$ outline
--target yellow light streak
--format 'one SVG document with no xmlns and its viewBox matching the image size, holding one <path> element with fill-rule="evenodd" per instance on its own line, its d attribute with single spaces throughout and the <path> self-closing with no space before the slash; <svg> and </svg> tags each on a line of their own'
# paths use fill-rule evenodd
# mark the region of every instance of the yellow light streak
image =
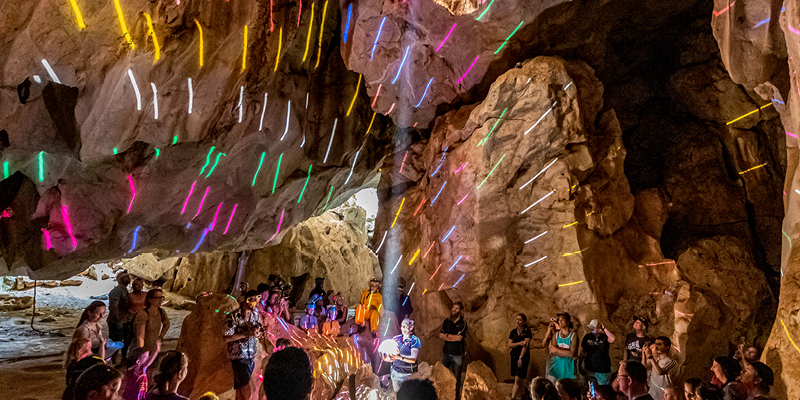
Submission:
<svg viewBox="0 0 800 400">
<path fill-rule="evenodd" d="M 244 72 L 246 68 L 247 51 L 248 33 L 248 29 L 247 25 L 244 26 L 243 41 L 243 48 L 242 61 L 242 65 L 241 72 Z"/>
<path fill-rule="evenodd" d="M 201 26 L 198 20 L 196 19 L 194 20 L 199 31 L 200 36 L 199 39 L 199 64 L 200 68 L 202 68 L 204 63 L 204 44 L 203 31 Z"/>
<path fill-rule="evenodd" d="M 733 120 L 726 123 L 726 125 L 730 125 L 757 112 L 769 106 L 773 105 L 773 103 L 771 102 L 759 108 L 741 116 Z"/>
<path fill-rule="evenodd" d="M 562 229 L 570 227 L 575 225 L 578 224 L 578 221 L 575 221 L 575 222 L 568 224 L 562 226 Z"/>
<path fill-rule="evenodd" d="M 86 28 L 84 21 L 76 0 L 69 0 L 72 7 L 79 30 L 82 30 Z"/>
<path fill-rule="evenodd" d="M 132 40 L 129 32 L 126 25 L 122 9 L 119 0 L 113 0 L 120 25 L 121 29 L 126 40 L 131 50 L 135 49 L 135 45 Z"/>
<path fill-rule="evenodd" d="M 345 116 L 349 116 L 351 112 L 359 92 L 362 76 L 360 73 L 356 89 L 356 90 L 348 110 Z"/>
<path fill-rule="evenodd" d="M 419 254 L 420 253 L 420 249 L 418 248 L 414 254 L 411 260 L 410 260 L 408 265 L 412 265 L 415 260 Z"/>
<path fill-rule="evenodd" d="M 146 20 L 148 28 L 148 35 L 152 38 L 155 51 L 154 58 L 154 65 L 160 58 L 160 48 L 153 25 L 151 17 L 148 13 L 144 13 Z"/>
<path fill-rule="evenodd" d="M 365 136 L 368 135 L 369 135 L 371 128 L 375 119 L 375 116 L 378 114 L 375 112 L 374 111 L 373 116 L 369 125 Z"/>
<path fill-rule="evenodd" d="M 573 252 L 563 253 L 562 256 L 563 257 L 573 256 L 574 255 L 580 254 L 586 249 L 584 249 Z"/>
<path fill-rule="evenodd" d="M 320 32 L 318 44 L 318 53 L 315 68 L 316 69 L 319 65 L 321 55 L 322 41 L 323 34 L 327 8 L 328 0 L 326 0 L 324 4 L 323 13 L 322 19 L 320 27 Z"/>
<path fill-rule="evenodd" d="M 311 16 L 310 20 L 305 49 L 304 55 L 302 61 L 303 63 L 306 60 L 308 52 L 310 41 L 310 36 L 312 31 L 314 18 L 314 11 L 315 3 L 312 2 Z"/>
<path fill-rule="evenodd" d="M 282 27 L 280 27 L 279 32 L 279 44 L 278 51 L 276 57 L 275 67 L 274 68 L 274 72 L 276 72 L 279 64 L 281 50 L 282 44 Z"/>
<path fill-rule="evenodd" d="M 393 222 L 390 228 L 390 229 L 393 228 L 402 209 L 404 202 L 405 198 L 403 198 L 397 212 Z"/>
<path fill-rule="evenodd" d="M 748 169 L 744 171 L 739 172 L 739 175 L 743 175 L 744 174 L 752 171 L 759 168 L 763 167 L 768 164 L 767 163 L 763 163 L 763 164 L 758 165 Z"/>
<path fill-rule="evenodd" d="M 580 281 L 572 282 L 564 284 L 559 284 L 558 287 L 564 287 L 579 284 L 585 282 L 582 280 Z"/>
<path fill-rule="evenodd" d="M 791 343 L 798 352 L 800 352 L 800 347 L 798 347 L 798 346 L 791 337 L 787 328 L 785 324 L 781 318 L 780 320 L 782 325 L 786 333 L 787 337 L 790 341 Z"/>
</svg>

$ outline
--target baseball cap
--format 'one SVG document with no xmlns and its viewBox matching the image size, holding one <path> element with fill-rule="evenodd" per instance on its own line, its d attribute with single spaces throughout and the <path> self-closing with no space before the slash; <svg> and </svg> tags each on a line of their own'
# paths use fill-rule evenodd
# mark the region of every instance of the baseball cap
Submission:
<svg viewBox="0 0 800 400">
<path fill-rule="evenodd" d="M 587 326 L 589 328 L 593 330 L 597 328 L 599 324 L 599 322 L 597 319 L 593 319 Z"/>
<path fill-rule="evenodd" d="M 562 312 L 555 314 L 558 316 L 564 316 L 567 321 L 571 321 L 571 317 L 569 313 L 565 311 L 562 311 Z"/>
</svg>

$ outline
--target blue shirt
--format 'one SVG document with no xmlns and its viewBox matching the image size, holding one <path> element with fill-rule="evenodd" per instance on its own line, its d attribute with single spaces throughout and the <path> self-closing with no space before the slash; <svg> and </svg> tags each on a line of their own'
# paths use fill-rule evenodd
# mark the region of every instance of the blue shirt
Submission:
<svg viewBox="0 0 800 400">
<path fill-rule="evenodd" d="M 411 350 L 415 348 L 417 349 L 421 348 L 421 341 L 417 336 L 413 335 L 404 340 L 402 334 L 393 337 L 396 343 L 401 357 L 410 358 L 411 356 Z M 393 366 L 392 368 L 398 372 L 405 373 L 412 373 L 417 372 L 417 363 L 408 363 L 398 359 L 393 362 Z"/>
</svg>

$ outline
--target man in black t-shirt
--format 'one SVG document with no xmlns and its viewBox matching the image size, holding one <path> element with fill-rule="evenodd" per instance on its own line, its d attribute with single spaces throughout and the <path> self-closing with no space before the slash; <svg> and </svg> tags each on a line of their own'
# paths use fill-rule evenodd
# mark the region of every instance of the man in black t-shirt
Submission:
<svg viewBox="0 0 800 400">
<path fill-rule="evenodd" d="M 634 325 L 633 323 L 634 332 L 627 335 L 626 339 L 625 350 L 623 357 L 623 361 L 641 361 L 642 357 L 642 350 L 647 346 L 653 343 L 653 339 L 647 335 L 647 331 L 649 324 L 649 320 L 646 318 L 641 318 L 637 316 L 634 316 Z"/>
<path fill-rule="evenodd" d="M 589 323 L 588 328 L 592 331 L 583 337 L 580 348 L 580 356 L 584 361 L 584 367 L 587 372 L 587 377 L 594 377 L 599 385 L 605 385 L 610 384 L 611 362 L 609 354 L 609 345 L 615 341 L 615 335 L 606 329 L 596 318 Z"/>
<path fill-rule="evenodd" d="M 462 314 L 463 306 L 462 302 L 455 302 L 451 309 L 451 316 L 443 321 L 441 331 L 439 336 L 445 341 L 441 360 L 442 364 L 450 370 L 454 375 L 456 379 L 456 400 L 460 398 L 461 387 L 460 376 L 464 360 L 465 348 L 465 338 L 467 331 L 467 324 Z"/>
</svg>

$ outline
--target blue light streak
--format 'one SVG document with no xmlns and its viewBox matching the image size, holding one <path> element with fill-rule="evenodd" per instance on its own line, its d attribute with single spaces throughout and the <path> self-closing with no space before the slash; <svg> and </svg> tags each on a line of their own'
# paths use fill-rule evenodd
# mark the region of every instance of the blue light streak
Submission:
<svg viewBox="0 0 800 400">
<path fill-rule="evenodd" d="M 408 53 L 411 45 L 407 45 L 404 55 L 395 77 L 392 81 L 392 84 L 395 84 L 396 80 L 398 79 L 404 64 L 407 58 Z"/>
<path fill-rule="evenodd" d="M 135 249 L 137 245 L 138 233 L 141 227 L 141 225 L 136 227 L 133 233 L 132 244 L 132 248 L 127 252 L 130 253 Z"/>
<path fill-rule="evenodd" d="M 382 28 L 386 20 L 386 17 L 384 16 L 380 25 L 373 45 L 371 51 L 370 61 L 374 60 L 373 59 L 375 50 L 377 46 L 377 44 L 381 34 Z"/>
</svg>

